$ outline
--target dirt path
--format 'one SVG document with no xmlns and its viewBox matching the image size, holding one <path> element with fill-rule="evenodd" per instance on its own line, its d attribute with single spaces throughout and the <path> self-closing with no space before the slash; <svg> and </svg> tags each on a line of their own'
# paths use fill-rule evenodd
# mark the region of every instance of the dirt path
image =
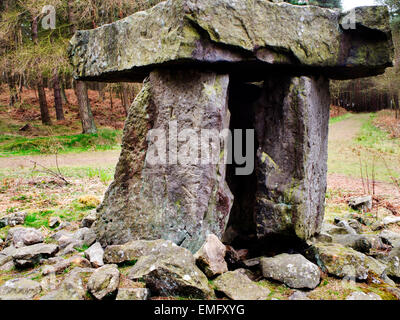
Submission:
<svg viewBox="0 0 400 320">
<path fill-rule="evenodd" d="M 88 166 L 103 167 L 116 164 L 120 153 L 119 149 L 114 151 L 94 152 L 86 152 L 74 154 L 74 153 L 58 155 L 58 163 L 60 167 L 76 167 L 74 166 L 84 167 Z M 31 156 L 19 156 L 3 158 L 0 158 L 0 168 L 28 168 L 33 166 L 32 160 L 46 167 L 56 167 L 56 159 L 54 155 L 33 155 Z"/>
<path fill-rule="evenodd" d="M 329 133 L 329 142 L 337 142 L 346 140 L 350 140 L 356 137 L 361 128 L 363 123 L 368 119 L 369 115 L 367 114 L 356 114 L 358 115 L 353 115 L 349 118 L 335 123 L 331 124 L 329 128 L 330 132 Z"/>
</svg>

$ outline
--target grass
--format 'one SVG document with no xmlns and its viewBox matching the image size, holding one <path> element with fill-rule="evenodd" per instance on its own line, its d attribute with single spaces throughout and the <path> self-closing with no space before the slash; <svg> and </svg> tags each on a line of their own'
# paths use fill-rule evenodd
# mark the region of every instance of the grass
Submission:
<svg viewBox="0 0 400 320">
<path fill-rule="evenodd" d="M 98 134 L 88 134 L 60 135 L 47 137 L 26 137 L 18 135 L 0 135 L 0 156 L 4 157 L 11 156 L 35 155 L 42 154 L 67 153 L 77 153 L 87 151 L 95 151 L 116 150 L 120 148 L 120 143 L 122 132 L 119 130 L 115 130 L 106 128 L 98 129 Z"/>
<path fill-rule="evenodd" d="M 362 164 L 364 173 L 368 170 L 368 174 L 371 179 L 372 175 L 372 167 L 374 167 L 376 181 L 392 182 L 391 176 L 386 165 L 387 164 L 392 172 L 396 177 L 400 177 L 400 140 L 389 138 L 389 134 L 374 126 L 373 122 L 376 116 L 375 114 L 352 114 L 346 118 L 354 120 L 348 125 L 356 125 L 358 120 L 360 124 L 360 130 L 355 137 L 346 139 L 336 140 L 329 139 L 328 154 L 328 172 L 340 174 L 351 177 L 361 178 L 360 159 Z M 331 132 L 336 129 L 331 128 Z"/>
<path fill-rule="evenodd" d="M 331 118 L 330 119 L 329 123 L 332 124 L 345 120 L 353 116 L 352 115 L 351 113 L 345 113 L 347 114 L 343 114 L 343 115 Z"/>
</svg>

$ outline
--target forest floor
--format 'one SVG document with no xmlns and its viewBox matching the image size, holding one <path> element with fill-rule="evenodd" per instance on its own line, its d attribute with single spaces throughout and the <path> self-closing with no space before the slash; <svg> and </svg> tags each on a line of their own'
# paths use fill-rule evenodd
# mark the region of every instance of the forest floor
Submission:
<svg viewBox="0 0 400 320">
<path fill-rule="evenodd" d="M 103 103 L 96 109 L 96 93 L 91 92 L 99 134 L 89 137 L 80 134 L 80 126 L 76 107 L 67 105 L 67 120 L 49 127 L 42 126 L 35 117 L 30 121 L 29 114 L 37 112 L 32 105 L 27 104 L 23 107 L 27 112 L 13 110 L 5 106 L 0 97 L 0 217 L 13 212 L 26 211 L 28 215 L 24 226 L 39 228 L 45 233 L 51 233 L 48 223 L 50 217 L 58 217 L 62 220 L 78 226 L 83 217 L 100 203 L 105 192 L 113 177 L 120 150 L 121 126 L 117 122 L 123 124 L 124 112 L 121 108 L 112 111 Z M 400 189 L 397 182 L 400 176 L 400 139 L 396 132 L 400 122 L 395 120 L 391 111 L 384 111 L 374 114 L 352 114 L 336 110 L 330 123 L 326 222 L 333 222 L 335 217 L 347 217 L 349 213 L 360 214 L 349 209 L 346 200 L 352 196 L 369 194 L 373 195 L 374 201 L 373 211 L 364 214 L 374 219 L 381 214 L 400 215 Z M 310 295 L 311 299 L 343 299 L 354 290 L 375 292 L 383 297 L 385 293 L 379 289 L 363 283 L 354 284 L 350 286 L 337 279 L 326 276 L 318 288 Z M 271 298 L 287 299 L 294 291 L 284 286 L 264 280 L 263 284 L 272 291 Z M 31 124 L 31 132 L 20 132 L 19 128 L 27 123 Z M 0 274 L 0 285 L 14 274 Z M 0 229 L 0 238 L 5 239 L 9 227 Z M 395 225 L 390 228 L 400 233 L 400 227 Z M 107 117 L 121 120 L 107 123 Z M 56 152 L 60 172 L 56 167 Z M 68 183 L 56 176 L 61 175 Z"/>
</svg>

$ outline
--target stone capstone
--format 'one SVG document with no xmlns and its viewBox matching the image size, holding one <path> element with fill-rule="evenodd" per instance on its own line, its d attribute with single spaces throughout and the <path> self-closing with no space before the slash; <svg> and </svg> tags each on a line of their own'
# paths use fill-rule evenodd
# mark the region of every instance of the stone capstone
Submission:
<svg viewBox="0 0 400 320">
<path fill-rule="evenodd" d="M 383 73 L 386 67 L 392 66 L 393 53 L 388 10 L 385 6 L 356 8 L 355 29 L 347 24 L 348 13 L 314 6 L 296 6 L 285 3 L 275 3 L 265 0 L 234 2 L 227 0 L 171 0 L 160 3 L 146 11 L 138 12 L 117 22 L 105 25 L 96 29 L 77 32 L 70 42 L 69 53 L 76 77 L 83 80 L 122 81 L 140 81 L 154 68 L 172 66 L 178 62 L 187 67 L 201 65 L 202 67 L 237 74 L 251 81 L 264 76 L 269 71 L 281 68 L 290 72 L 306 74 L 312 73 L 321 74 L 329 78 L 344 79 L 377 75 Z"/>
</svg>

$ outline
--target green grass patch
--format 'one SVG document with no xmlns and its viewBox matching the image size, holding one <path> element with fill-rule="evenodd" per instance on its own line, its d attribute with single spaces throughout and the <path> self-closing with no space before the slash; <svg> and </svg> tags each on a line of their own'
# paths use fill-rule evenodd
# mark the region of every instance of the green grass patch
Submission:
<svg viewBox="0 0 400 320">
<path fill-rule="evenodd" d="M 28 214 L 25 219 L 24 226 L 28 227 L 39 228 L 43 226 L 47 227 L 48 229 L 48 220 L 50 216 L 54 213 L 54 210 L 43 210 L 45 211 L 41 211 L 30 213 Z"/>
<path fill-rule="evenodd" d="M 330 117 L 329 123 L 332 124 L 345 120 L 353 116 L 352 115 L 351 113 L 345 113 L 347 114 L 343 114 L 343 115 L 331 118 Z"/>
<path fill-rule="evenodd" d="M 357 143 L 363 146 L 374 150 L 381 153 L 400 155 L 400 143 L 399 139 L 391 138 L 388 133 L 374 126 L 373 122 L 377 115 L 375 114 L 370 114 L 368 120 L 364 122 L 362 126 L 359 134 L 355 139 Z"/>
<path fill-rule="evenodd" d="M 119 149 L 122 132 L 121 130 L 117 130 L 102 128 L 104 129 L 99 129 L 98 134 L 87 134 L 63 135 L 48 137 L 31 137 L 3 135 L 0 135 L 0 156 L 30 155 L 64 153 L 75 153 L 87 151 L 101 151 Z"/>
</svg>

